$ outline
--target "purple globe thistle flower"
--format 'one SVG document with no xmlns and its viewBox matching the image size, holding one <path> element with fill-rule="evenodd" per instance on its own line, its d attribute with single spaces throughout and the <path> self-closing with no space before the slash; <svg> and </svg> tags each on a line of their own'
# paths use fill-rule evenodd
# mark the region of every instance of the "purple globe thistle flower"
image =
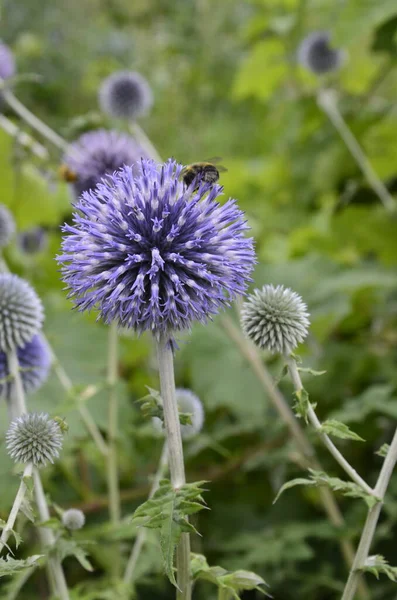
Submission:
<svg viewBox="0 0 397 600">
<path fill-rule="evenodd" d="M 74 214 L 74 226 L 64 225 L 63 254 L 57 258 L 63 265 L 63 278 L 78 309 L 85 310 L 96 307 L 107 324 L 112 321 L 140 332 L 150 330 L 156 334 L 189 328 L 193 320 L 203 322 L 238 295 L 245 292 L 255 260 L 253 240 L 245 237 L 244 233 L 248 228 L 243 214 L 231 198 L 222 206 L 217 201 L 223 187 L 195 180 L 188 188 L 181 179 L 182 166 L 171 160 L 161 166 L 150 160 L 142 160 L 136 178 L 131 167 L 124 168 L 81 198 L 75 205 L 79 212 Z"/>
<path fill-rule="evenodd" d="M 99 90 L 99 103 L 102 111 L 112 117 L 134 120 L 138 117 L 147 113 L 153 104 L 153 95 L 147 80 L 137 72 L 121 71 L 111 75 L 104 80 Z"/>
<path fill-rule="evenodd" d="M 47 248 L 48 242 L 48 236 L 45 229 L 43 227 L 37 226 L 24 231 L 19 233 L 17 240 L 19 248 L 26 254 L 35 254 L 41 252 Z"/>
<path fill-rule="evenodd" d="M 112 130 L 99 129 L 84 134 L 75 142 L 71 146 L 64 159 L 66 165 L 76 175 L 76 180 L 72 185 L 77 198 L 84 192 L 95 188 L 98 183 L 107 175 L 111 175 L 117 170 L 124 166 L 129 166 L 139 161 L 141 157 L 147 157 L 146 153 L 136 141 L 129 135 Z"/>
<path fill-rule="evenodd" d="M 20 372 L 23 386 L 26 393 L 32 393 L 41 387 L 41 386 L 47 379 L 49 374 L 51 363 L 51 356 L 49 348 L 47 344 L 41 335 L 37 333 L 32 340 L 22 347 L 17 348 L 18 362 L 21 370 Z M 0 352 L 0 397 L 10 401 L 14 383 L 8 379 L 9 373 L 7 358 L 5 352 Z"/>
<path fill-rule="evenodd" d="M 344 51 L 340 49 L 334 49 L 330 47 L 330 32 L 318 31 L 310 34 L 302 41 L 298 49 L 298 61 L 305 67 L 317 75 L 321 75 L 339 69 L 343 63 L 346 55 Z"/>
<path fill-rule="evenodd" d="M 0 42 L 0 78 L 5 79 L 12 77 L 15 73 L 16 69 L 15 62 L 13 54 L 8 46 Z"/>
</svg>

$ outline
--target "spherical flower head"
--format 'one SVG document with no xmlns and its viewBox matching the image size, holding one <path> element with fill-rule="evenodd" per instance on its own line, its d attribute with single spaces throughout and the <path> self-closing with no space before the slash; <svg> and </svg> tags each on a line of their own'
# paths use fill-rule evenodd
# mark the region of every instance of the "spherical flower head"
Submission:
<svg viewBox="0 0 397 600">
<path fill-rule="evenodd" d="M 48 242 L 48 235 L 43 227 L 37 226 L 38 227 L 33 227 L 18 234 L 18 244 L 21 250 L 26 254 L 32 255 L 41 252 L 47 248 Z"/>
<path fill-rule="evenodd" d="M 120 71 L 111 75 L 104 80 L 99 91 L 99 103 L 102 111 L 112 117 L 133 120 L 147 113 L 153 104 L 153 97 L 151 89 L 146 79 L 136 72 L 124 71 Z"/>
<path fill-rule="evenodd" d="M 0 42 L 0 78 L 5 79 L 12 77 L 15 73 L 16 69 L 15 62 L 13 54 L 8 46 Z"/>
<path fill-rule="evenodd" d="M 51 365 L 51 355 L 48 345 L 40 334 L 36 334 L 33 338 L 22 347 L 17 347 L 17 355 L 20 368 L 20 374 L 25 393 L 32 393 L 41 387 L 48 377 Z M 0 352 L 0 398 L 11 399 L 14 386 L 13 380 L 8 379 L 9 375 L 7 356 L 4 352 Z"/>
<path fill-rule="evenodd" d="M 0 204 L 0 249 L 5 247 L 8 245 L 15 233 L 16 228 L 14 219 L 12 214 L 6 206 Z"/>
<path fill-rule="evenodd" d="M 304 340 L 308 333 L 309 321 L 307 307 L 298 294 L 283 286 L 266 285 L 260 290 L 256 289 L 247 299 L 243 306 L 241 313 L 241 322 L 244 333 L 261 349 L 265 349 L 273 353 L 283 353 L 290 354 L 300 342 Z"/>
<path fill-rule="evenodd" d="M 85 522 L 85 515 L 81 510 L 77 509 L 69 509 L 64 511 L 62 515 L 62 522 L 64 527 L 70 530 L 79 530 L 84 526 Z"/>
<path fill-rule="evenodd" d="M 31 341 L 33 337 L 41 327 L 44 317 L 42 304 L 36 293 L 33 289 L 27 282 L 15 275 L 6 273 L 8 274 L 0 274 L 0 351 L 7 352 L 14 348 L 23 347 L 26 343 Z"/>
<path fill-rule="evenodd" d="M 202 430 L 204 422 L 204 410 L 201 400 L 190 390 L 181 388 L 177 388 L 175 392 L 179 411 L 181 413 L 188 413 L 191 420 L 191 424 L 181 425 L 181 434 L 184 439 L 189 439 L 197 435 Z M 153 416 L 152 422 L 156 430 L 160 432 L 164 432 L 162 419 Z"/>
<path fill-rule="evenodd" d="M 330 48 L 330 36 L 329 32 L 320 31 L 309 34 L 301 43 L 298 49 L 298 61 L 305 67 L 317 75 L 321 75 L 330 72 L 334 71 L 341 67 L 345 58 L 345 53 L 343 50 Z"/>
<path fill-rule="evenodd" d="M 132 136 L 112 130 L 99 129 L 84 134 L 75 142 L 71 146 L 64 158 L 64 162 L 77 178 L 73 185 L 74 194 L 78 197 L 85 191 L 92 190 L 105 176 L 110 175 L 125 165 L 129 166 L 137 162 L 143 157 L 147 157 L 145 152 Z"/>
<path fill-rule="evenodd" d="M 252 239 L 247 239 L 244 234 L 248 227 L 242 213 L 231 199 L 221 206 L 217 201 L 223 189 L 219 186 L 195 181 L 188 188 L 181 179 L 182 166 L 171 160 L 161 166 L 149 160 L 142 160 L 137 177 L 133 176 L 133 168 L 125 168 L 91 192 L 85 194 L 75 206 L 79 212 L 74 215 L 74 225 L 64 227 L 63 253 L 58 259 L 63 265 L 63 278 L 70 290 L 70 294 L 80 311 L 98 307 L 100 315 L 106 323 L 116 321 L 120 326 L 132 328 L 140 333 L 148 329 L 156 335 L 189 328 L 193 320 L 203 322 L 245 291 L 255 260 Z"/>
<path fill-rule="evenodd" d="M 52 462 L 59 457 L 59 453 L 62 447 L 63 438 L 62 433 L 57 423 L 45 413 L 27 413 L 12 421 L 6 435 L 6 446 L 10 457 L 17 463 L 33 463 L 34 466 L 40 467 Z"/>
</svg>

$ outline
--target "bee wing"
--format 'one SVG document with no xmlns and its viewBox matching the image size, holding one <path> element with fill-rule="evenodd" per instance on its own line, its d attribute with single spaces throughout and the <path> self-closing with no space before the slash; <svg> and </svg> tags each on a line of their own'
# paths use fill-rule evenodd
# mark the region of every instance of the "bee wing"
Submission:
<svg viewBox="0 0 397 600">
<path fill-rule="evenodd" d="M 216 156 L 214 157 L 212 157 L 205 160 L 205 162 L 212 163 L 212 164 L 216 164 L 222 160 L 222 157 Z"/>
<path fill-rule="evenodd" d="M 227 168 L 221 165 L 217 165 L 217 170 L 220 172 L 227 172 L 228 170 Z"/>
</svg>

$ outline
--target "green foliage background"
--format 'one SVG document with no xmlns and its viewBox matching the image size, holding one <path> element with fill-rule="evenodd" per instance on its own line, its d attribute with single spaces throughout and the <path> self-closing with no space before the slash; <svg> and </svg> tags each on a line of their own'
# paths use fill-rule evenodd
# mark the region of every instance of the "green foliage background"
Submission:
<svg viewBox="0 0 397 600">
<path fill-rule="evenodd" d="M 366 442 L 337 442 L 362 476 L 373 485 L 383 461 L 374 452 L 392 437 L 397 417 L 397 234 L 397 219 L 387 213 L 368 186 L 337 133 L 316 104 L 316 92 L 322 83 L 295 63 L 295 51 L 300 39 L 313 30 L 331 29 L 334 42 L 347 50 L 349 57 L 342 71 L 325 82 L 338 90 L 341 110 L 377 172 L 391 191 L 397 192 L 396 144 L 397 42 L 397 5 L 392 0 L 134 0 L 27 0 L 2 2 L 0 36 L 15 51 L 19 73 L 40 73 L 41 84 L 21 82 L 15 92 L 27 106 L 70 140 L 86 129 L 101 126 L 123 127 L 97 113 L 96 92 L 102 79 L 117 68 L 139 70 L 151 82 L 156 100 L 152 114 L 141 123 L 163 157 L 173 156 L 184 163 L 220 154 L 228 171 L 222 177 L 226 196 L 237 197 L 252 226 L 259 258 L 254 285 L 282 283 L 301 293 L 312 314 L 311 335 L 301 354 L 306 365 L 327 373 L 304 381 L 322 418 L 338 418 L 353 428 Z M 294 461 L 294 446 L 251 369 L 225 332 L 219 319 L 207 327 L 198 326 L 182 341 L 176 359 L 177 385 L 191 387 L 202 399 L 206 409 L 206 426 L 200 438 L 186 445 L 188 481 L 210 480 L 206 501 L 212 509 L 199 514 L 194 524 L 204 537 L 194 537 L 193 550 L 206 555 L 210 565 L 254 570 L 270 584 L 274 599 L 339 599 L 347 573 L 337 542 L 343 533 L 356 544 L 367 510 L 360 500 L 338 499 L 347 524 L 342 534 L 325 519 L 316 489 L 293 488 L 271 505 L 280 485 L 303 472 Z M 56 170 L 60 157 L 53 150 L 51 164 L 43 166 L 0 131 L 0 200 L 14 211 L 20 231 L 37 224 L 47 226 L 51 240 L 47 250 L 27 260 L 14 244 L 5 254 L 11 268 L 32 281 L 47 307 L 45 332 L 77 387 L 105 381 L 106 331 L 94 318 L 74 313 L 64 294 L 54 259 L 60 243 L 59 225 L 70 216 L 70 190 L 57 180 Z M 29 403 L 30 407 L 65 416 L 70 427 L 61 461 L 43 472 L 49 496 L 62 507 L 78 506 L 86 510 L 87 524 L 80 537 L 98 542 L 89 548 L 95 573 L 86 573 L 72 557 L 64 563 L 77 600 L 119 597 L 100 593 L 105 586 L 112 539 L 121 538 L 126 558 L 137 529 L 130 525 L 113 532 L 106 524 L 106 482 L 101 458 L 87 436 L 76 411 L 54 377 Z M 145 385 L 158 387 L 154 351 L 148 336 L 137 339 L 127 334 L 121 338 L 120 431 L 119 444 L 124 515 L 130 515 L 144 499 L 161 450 L 161 441 L 141 416 L 135 400 L 146 393 Z M 162 574 L 156 539 L 152 537 L 140 561 L 137 599 L 172 599 L 174 592 Z M 373 550 L 397 565 L 397 481 L 392 482 Z M 6 517 L 18 483 L 2 444 L 0 451 L 0 517 Z M 397 594 L 393 582 L 367 577 L 373 599 L 392 600 Z M 87 403 L 99 426 L 106 432 L 106 392 L 102 392 Z M 45 598 L 44 571 L 39 571 L 17 598 Z M 344 477 L 337 466 L 312 437 L 329 475 Z M 201 582 L 194 593 L 197 600 L 213 600 L 214 588 Z M 275 378 L 281 375 L 280 361 L 266 357 Z M 13 579 L 0 583 L 1 597 L 7 598 Z M 28 539 L 21 552 L 37 551 L 34 538 Z M 289 399 L 292 387 L 283 379 L 281 388 Z M 1 407 L 0 430 L 6 430 L 5 410 Z M 245 600 L 260 598 L 255 590 L 243 596 Z"/>
</svg>

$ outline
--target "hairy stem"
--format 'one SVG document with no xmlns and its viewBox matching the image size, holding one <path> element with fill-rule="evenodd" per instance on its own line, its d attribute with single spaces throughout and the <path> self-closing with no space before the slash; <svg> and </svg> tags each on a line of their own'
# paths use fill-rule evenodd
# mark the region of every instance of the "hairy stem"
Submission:
<svg viewBox="0 0 397 600">
<path fill-rule="evenodd" d="M 149 157 L 157 162 L 161 163 L 162 161 L 161 157 L 152 143 L 149 138 L 144 131 L 138 124 L 138 123 L 134 121 L 130 123 L 130 130 L 132 134 L 133 134 L 137 141 L 145 151 Z"/>
<path fill-rule="evenodd" d="M 333 443 L 327 434 L 325 434 L 322 430 L 321 424 L 310 402 L 308 404 L 308 417 L 310 422 L 319 435 L 319 437 L 332 455 L 349 477 L 369 495 L 376 495 L 373 489 L 367 484 L 350 464 L 343 456 Z M 295 359 L 290 356 L 285 356 L 288 368 L 295 390 L 298 394 L 304 390 Z"/>
<path fill-rule="evenodd" d="M 169 464 L 173 488 L 179 488 L 186 483 L 185 474 L 183 452 L 178 406 L 176 402 L 173 357 L 170 336 L 162 333 L 157 341 L 158 360 L 161 396 L 163 401 L 164 417 L 169 457 Z M 176 563 L 177 567 L 177 600 L 191 600 L 190 562 L 190 539 L 188 533 L 184 533 L 178 546 Z"/>
<path fill-rule="evenodd" d="M 387 210 L 394 211 L 396 207 L 395 201 L 376 173 L 355 137 L 347 125 L 337 106 L 336 93 L 332 90 L 323 90 L 318 93 L 317 102 L 319 106 L 326 114 L 340 135 L 362 172 L 368 183 L 379 198 Z"/>
<path fill-rule="evenodd" d="M 108 448 L 106 442 L 102 435 L 89 410 L 84 404 L 79 403 L 77 407 L 85 427 L 91 436 L 99 451 L 105 456 L 108 454 Z M 68 394 L 73 393 L 73 384 L 68 375 L 60 363 L 51 347 L 49 348 L 52 355 L 53 367 L 55 373 L 60 383 L 67 393 Z"/>
<path fill-rule="evenodd" d="M 108 489 L 110 502 L 109 507 L 109 511 L 111 522 L 116 525 L 119 522 L 121 514 L 120 503 L 118 473 L 117 448 L 118 426 L 118 399 L 116 389 L 117 378 L 118 350 L 118 338 L 117 325 L 114 323 L 109 326 L 108 341 L 108 362 L 107 379 L 109 387 L 108 414 L 108 450 L 107 465 Z"/>
<path fill-rule="evenodd" d="M 68 143 L 52 129 L 37 117 L 19 101 L 10 89 L 4 84 L 4 80 L 0 80 L 0 84 L 5 87 L 1 90 L 2 97 L 14 112 L 31 127 L 62 151 L 66 151 L 68 147 Z"/>
<path fill-rule="evenodd" d="M 305 468 L 311 467 L 315 470 L 323 470 L 322 466 L 316 456 L 315 451 L 284 397 L 278 389 L 273 379 L 255 346 L 243 334 L 228 315 L 221 318 L 221 323 L 225 331 L 247 361 L 261 384 L 267 397 L 273 405 L 280 417 L 287 427 L 291 437 L 294 441 L 299 452 L 301 465 Z M 325 487 L 319 487 L 320 498 L 329 521 L 336 527 L 342 529 L 345 525 L 344 519 L 337 503 L 331 491 Z M 341 550 L 347 565 L 350 568 L 354 559 L 354 548 L 350 541 L 342 538 L 340 542 Z M 359 591 L 361 600 L 366 600 L 370 598 L 368 590 L 364 582 L 360 582 Z"/>
<path fill-rule="evenodd" d="M 31 136 L 19 128 L 9 119 L 5 115 L 0 114 L 0 126 L 5 132 L 16 140 L 20 144 L 31 151 L 34 155 L 43 160 L 47 160 L 49 156 L 48 150 Z"/>
<path fill-rule="evenodd" d="M 146 540 L 147 530 L 143 527 L 139 529 L 139 530 L 127 564 L 123 580 L 126 584 L 130 584 L 133 582 L 135 570 L 140 554 Z M 156 491 L 158 490 L 160 482 L 165 476 L 168 465 L 168 453 L 167 442 L 165 442 L 162 451 L 157 470 L 152 483 L 148 498 L 152 498 Z"/>
<path fill-rule="evenodd" d="M 15 405 L 17 417 L 27 413 L 24 390 L 20 373 L 17 355 L 15 349 L 7 353 L 8 367 L 9 372 L 13 379 L 13 400 Z M 54 583 L 55 591 L 58 595 L 60 600 L 69 600 L 69 593 L 61 563 L 59 559 L 54 556 L 50 556 L 48 562 L 50 578 Z M 50 517 L 49 509 L 42 485 L 39 473 L 35 468 L 33 472 L 35 498 L 41 522 L 42 521 L 47 521 Z M 53 531 L 47 528 L 40 528 L 40 533 L 42 545 L 51 548 L 55 543 L 55 536 Z"/>
<path fill-rule="evenodd" d="M 357 551 L 349 576 L 342 598 L 342 600 L 353 600 L 356 592 L 357 586 L 361 577 L 360 568 L 364 567 L 369 553 L 386 492 L 390 479 L 397 461 L 397 430 L 396 430 L 388 452 L 385 459 L 374 490 L 375 494 L 380 500 L 376 505 L 369 509 L 367 517 L 362 533 Z"/>
<path fill-rule="evenodd" d="M 6 544 L 11 532 L 14 528 L 14 525 L 22 504 L 24 500 L 27 489 L 26 484 L 24 480 L 25 477 L 31 477 L 33 469 L 33 463 L 28 463 L 25 467 L 22 477 L 21 482 L 6 524 L 3 529 L 0 539 L 0 553 Z"/>
</svg>

